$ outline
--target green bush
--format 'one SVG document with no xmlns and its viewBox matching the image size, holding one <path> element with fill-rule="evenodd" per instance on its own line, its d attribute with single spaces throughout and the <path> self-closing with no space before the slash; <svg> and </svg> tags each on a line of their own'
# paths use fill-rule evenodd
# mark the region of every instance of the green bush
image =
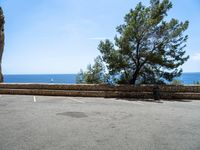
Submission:
<svg viewBox="0 0 200 150">
<path fill-rule="evenodd" d="M 200 83 L 200 81 L 195 81 L 192 83 L 199 85 Z"/>
<path fill-rule="evenodd" d="M 173 85 L 183 85 L 183 81 L 178 79 L 174 79 L 171 83 Z"/>
</svg>

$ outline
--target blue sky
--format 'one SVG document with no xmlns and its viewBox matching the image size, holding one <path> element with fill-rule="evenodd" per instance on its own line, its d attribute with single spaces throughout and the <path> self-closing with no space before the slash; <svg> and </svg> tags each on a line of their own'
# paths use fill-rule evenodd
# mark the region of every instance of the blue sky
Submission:
<svg viewBox="0 0 200 150">
<path fill-rule="evenodd" d="M 99 54 L 97 48 L 99 41 L 107 38 L 112 40 L 116 33 L 115 27 L 123 23 L 123 17 L 130 9 L 135 7 L 139 0 L 58 0 L 0 0 L 0 5 L 3 7 L 6 19 L 5 29 L 6 37 L 5 49 L 3 57 L 3 74 L 26 74 L 73 73 L 77 73 L 81 68 L 85 69 L 88 63 L 92 63 L 94 58 Z M 200 72 L 200 47 L 199 49 L 200 39 L 199 37 L 200 33 L 200 0 L 172 0 L 173 4 L 173 8 L 169 12 L 169 18 L 176 18 L 181 21 L 190 20 L 190 26 L 186 33 L 189 35 L 189 39 L 187 43 L 187 48 L 185 49 L 190 57 L 189 61 L 183 65 L 184 72 Z M 149 0 L 141 0 L 145 5 L 149 5 Z"/>
</svg>

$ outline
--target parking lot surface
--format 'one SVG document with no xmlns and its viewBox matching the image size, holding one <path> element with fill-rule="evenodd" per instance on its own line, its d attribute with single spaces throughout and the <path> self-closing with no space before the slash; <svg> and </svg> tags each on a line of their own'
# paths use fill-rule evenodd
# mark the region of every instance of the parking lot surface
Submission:
<svg viewBox="0 0 200 150">
<path fill-rule="evenodd" d="M 8 95 L 0 95 L 0 150 L 200 150 L 200 101 L 162 101 L 158 102 L 148 101 L 140 101 L 136 100 L 129 101 L 120 99 L 108 98 L 91 98 L 69 97 L 20 96 Z"/>
</svg>

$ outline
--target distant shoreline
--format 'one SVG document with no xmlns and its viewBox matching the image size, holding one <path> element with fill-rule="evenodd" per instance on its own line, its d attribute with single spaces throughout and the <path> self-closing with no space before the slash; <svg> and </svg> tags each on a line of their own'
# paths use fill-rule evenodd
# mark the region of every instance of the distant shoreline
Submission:
<svg viewBox="0 0 200 150">
<path fill-rule="evenodd" d="M 47 74 L 49 73 L 36 74 L 38 73 L 34 74 L 2 74 L 5 75 L 76 75 L 79 73 L 54 73 L 56 74 L 52 73 Z M 181 74 L 200 74 L 200 72 L 184 72 Z"/>
<path fill-rule="evenodd" d="M 72 74 L 5 74 L 4 77 L 4 82 L 7 83 L 50 83 L 67 84 L 76 84 L 76 78 L 77 74 L 70 73 Z M 186 84 L 186 85 L 190 84 L 194 84 L 194 82 L 200 82 L 200 72 L 186 72 L 182 74 L 181 77 L 180 77 L 176 79 L 181 81 L 181 84 Z"/>
</svg>

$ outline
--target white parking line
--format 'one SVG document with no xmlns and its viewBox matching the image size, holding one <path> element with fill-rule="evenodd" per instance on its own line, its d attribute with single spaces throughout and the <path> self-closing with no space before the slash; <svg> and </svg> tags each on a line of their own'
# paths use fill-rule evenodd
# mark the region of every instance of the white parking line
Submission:
<svg viewBox="0 0 200 150">
<path fill-rule="evenodd" d="M 117 102 L 127 103 L 131 104 L 130 103 L 138 105 L 146 105 L 144 103 L 136 101 L 123 100 L 119 100 L 118 98 L 118 100 L 114 99 L 110 99 Z"/>
<path fill-rule="evenodd" d="M 34 95 L 33 98 L 34 102 L 36 102 L 36 97 Z"/>
<path fill-rule="evenodd" d="M 81 103 L 86 103 L 84 101 L 78 100 L 74 98 L 70 97 L 66 97 L 69 99 L 76 102 Z"/>
<path fill-rule="evenodd" d="M 133 103 L 139 105 L 145 105 L 143 103 L 136 101 L 130 101 Z"/>
</svg>

